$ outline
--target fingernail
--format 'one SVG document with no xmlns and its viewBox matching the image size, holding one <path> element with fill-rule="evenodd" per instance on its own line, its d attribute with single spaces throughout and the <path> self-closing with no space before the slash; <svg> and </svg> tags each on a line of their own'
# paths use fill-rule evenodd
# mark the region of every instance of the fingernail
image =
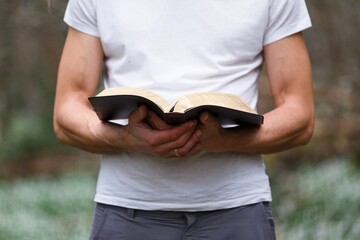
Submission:
<svg viewBox="0 0 360 240">
<path fill-rule="evenodd" d="M 201 130 L 198 130 L 196 133 L 197 138 L 198 137 L 201 137 L 202 133 Z"/>
<path fill-rule="evenodd" d="M 202 121 L 206 121 L 209 117 L 208 113 L 206 112 L 205 112 L 201 115 Z"/>
</svg>

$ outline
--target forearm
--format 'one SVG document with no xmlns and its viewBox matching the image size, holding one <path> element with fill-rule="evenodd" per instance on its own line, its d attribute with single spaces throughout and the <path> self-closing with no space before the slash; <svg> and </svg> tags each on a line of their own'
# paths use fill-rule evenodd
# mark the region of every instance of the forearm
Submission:
<svg viewBox="0 0 360 240">
<path fill-rule="evenodd" d="M 224 136 L 225 145 L 228 151 L 239 152 L 245 154 L 268 154 L 282 151 L 306 144 L 311 138 L 314 126 L 314 116 L 312 108 L 307 109 L 307 111 L 296 106 L 289 105 L 280 107 L 273 110 L 264 115 L 265 119 L 263 126 L 258 127 L 239 129 L 234 131 L 230 130 L 226 130 L 226 134 Z"/>
<path fill-rule="evenodd" d="M 63 99 L 62 104 L 58 104 L 55 108 L 54 115 L 54 129 L 57 136 L 63 143 L 70 145 L 83 150 L 95 153 L 113 153 L 120 152 L 127 147 L 123 145 L 127 142 L 123 140 L 124 131 L 123 127 L 108 123 L 101 122 L 96 115 L 96 114 L 91 108 L 87 101 L 87 97 L 82 95 L 81 93 L 74 93 L 72 94 L 67 94 Z M 119 140 L 116 143 L 108 140 L 115 138 Z"/>
</svg>

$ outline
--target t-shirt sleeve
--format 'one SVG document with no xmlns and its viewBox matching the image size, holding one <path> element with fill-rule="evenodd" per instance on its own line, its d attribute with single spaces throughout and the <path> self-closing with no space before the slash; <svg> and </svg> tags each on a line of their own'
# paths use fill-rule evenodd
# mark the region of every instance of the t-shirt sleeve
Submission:
<svg viewBox="0 0 360 240">
<path fill-rule="evenodd" d="M 96 0 L 69 0 L 65 13 L 64 20 L 66 24 L 75 29 L 84 33 L 98 37 L 99 33 L 97 25 L 96 4 Z"/>
<path fill-rule="evenodd" d="M 305 0 L 270 0 L 269 12 L 268 23 L 264 38 L 264 45 L 266 45 L 291 35 L 295 33 L 299 32 L 311 27 L 311 20 L 306 5 Z"/>
</svg>

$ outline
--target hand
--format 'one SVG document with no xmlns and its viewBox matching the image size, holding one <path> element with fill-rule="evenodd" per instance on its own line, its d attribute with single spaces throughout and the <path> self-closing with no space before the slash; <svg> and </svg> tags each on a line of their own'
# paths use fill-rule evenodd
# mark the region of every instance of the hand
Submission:
<svg viewBox="0 0 360 240">
<path fill-rule="evenodd" d="M 201 131 L 200 146 L 200 150 L 210 152 L 221 152 L 226 151 L 226 143 L 228 130 L 223 128 L 222 127 L 219 121 L 214 116 L 207 112 L 203 112 L 200 116 L 200 120 L 199 129 L 198 131 Z"/>
<path fill-rule="evenodd" d="M 163 121 L 154 113 L 149 111 L 145 106 L 141 106 L 129 116 L 129 122 L 126 128 L 127 134 L 126 138 L 129 144 L 129 150 L 132 151 L 144 152 L 165 158 L 184 156 L 191 156 L 195 154 L 199 151 L 198 146 L 198 142 L 199 136 L 195 133 L 196 125 L 196 121 L 189 121 L 178 126 L 168 125 Z"/>
<path fill-rule="evenodd" d="M 147 123 L 154 129 L 159 130 L 166 130 L 174 128 L 176 126 L 168 124 L 159 117 L 155 112 L 151 111 L 149 111 L 146 119 Z"/>
</svg>

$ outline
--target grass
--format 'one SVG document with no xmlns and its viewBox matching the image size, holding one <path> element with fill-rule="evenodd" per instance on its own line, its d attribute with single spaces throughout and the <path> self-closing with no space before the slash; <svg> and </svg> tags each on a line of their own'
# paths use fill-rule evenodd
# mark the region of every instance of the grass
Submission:
<svg viewBox="0 0 360 240">
<path fill-rule="evenodd" d="M 305 166 L 290 174 L 271 176 L 272 180 L 274 200 L 273 207 L 277 222 L 278 240 L 354 240 L 360 239 L 360 171 L 352 166 L 349 161 L 332 161 L 315 166 Z M 91 172 L 76 172 L 64 174 L 58 177 L 36 177 L 29 179 L 19 179 L 12 181 L 0 181 L 0 239 L 9 240 L 45 239 L 50 240 L 75 240 L 88 239 L 91 226 L 93 209 L 94 205 L 92 201 L 95 189 L 96 176 Z"/>
<path fill-rule="evenodd" d="M 33 179 L 21 179 L 10 182 L 0 182 L 0 239 L 9 240 L 35 239 L 40 240 L 55 240 L 88 239 L 90 229 L 92 220 L 93 199 L 95 188 L 95 176 L 90 173 L 70 173 L 57 178 L 43 177 L 37 177 Z"/>
<path fill-rule="evenodd" d="M 341 160 L 323 163 L 317 166 L 305 166 L 298 169 L 296 173 L 287 177 L 280 177 L 275 180 L 273 188 L 275 214 L 277 218 L 279 236 L 281 239 L 302 240 L 356 240 L 360 239 L 360 173 L 359 169 L 354 167 L 349 161 Z"/>
</svg>

